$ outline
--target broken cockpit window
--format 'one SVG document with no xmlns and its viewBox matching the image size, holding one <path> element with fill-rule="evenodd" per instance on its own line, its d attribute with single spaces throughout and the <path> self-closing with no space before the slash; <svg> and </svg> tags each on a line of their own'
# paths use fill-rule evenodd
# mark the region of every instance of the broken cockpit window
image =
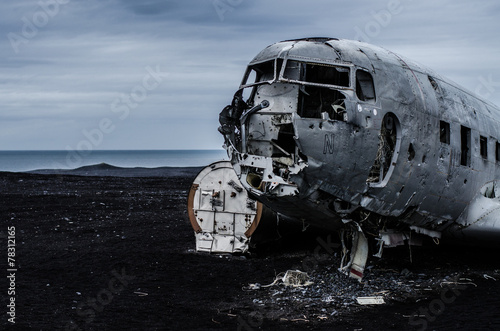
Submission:
<svg viewBox="0 0 500 331">
<path fill-rule="evenodd" d="M 279 70 L 280 69 L 276 70 L 276 67 L 280 67 L 283 60 L 279 59 L 264 62 L 249 66 L 244 76 L 241 84 L 241 88 L 249 87 L 254 86 L 254 88 L 248 88 L 243 90 L 243 101 L 252 100 L 255 92 L 255 86 L 265 83 L 272 83 L 275 79 Z M 278 66 L 275 65 L 278 63 Z"/>
<path fill-rule="evenodd" d="M 346 116 L 344 100 L 345 98 L 344 94 L 337 89 L 340 87 L 349 87 L 349 68 L 345 67 L 326 64 L 302 62 L 292 60 L 288 60 L 283 71 L 283 79 L 289 82 L 298 82 L 302 84 L 300 88 L 298 110 L 298 115 L 304 118 L 322 118 L 326 119 L 346 121 Z"/>
<path fill-rule="evenodd" d="M 349 67 L 338 66 L 320 63 L 299 62 L 299 61 L 288 60 L 283 74 L 283 79 L 290 81 L 295 81 L 305 83 L 327 85 L 342 87 L 349 87 Z"/>
<path fill-rule="evenodd" d="M 242 86 L 250 86 L 254 84 L 262 82 L 273 81 L 275 76 L 275 60 L 270 60 L 272 61 L 268 61 L 250 66 L 249 66 L 245 75 L 242 82 Z"/>
</svg>

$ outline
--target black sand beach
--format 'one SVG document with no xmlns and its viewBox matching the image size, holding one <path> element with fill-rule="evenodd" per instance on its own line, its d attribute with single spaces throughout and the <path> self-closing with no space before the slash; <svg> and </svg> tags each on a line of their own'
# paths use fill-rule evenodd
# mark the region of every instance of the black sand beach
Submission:
<svg viewBox="0 0 500 331">
<path fill-rule="evenodd" d="M 336 248 L 333 255 L 326 254 L 329 247 L 320 244 L 331 242 L 331 235 L 309 229 L 304 233 L 281 230 L 281 239 L 256 245 L 250 256 L 227 256 L 196 253 L 193 232 L 187 217 L 186 196 L 199 168 L 122 169 L 102 164 L 73 171 L 39 171 L 35 173 L 0 173 L 0 214 L 2 221 L 0 239 L 3 249 L 0 289 L 3 307 L 1 328 L 8 330 L 275 330 L 390 330 L 441 330 L 500 329 L 500 267 L 499 250 L 438 245 L 412 249 L 411 254 L 407 247 L 385 251 L 382 260 L 373 259 L 362 284 L 338 273 L 340 248 Z M 279 285 L 256 289 L 248 284 L 271 284 L 276 275 L 289 269 L 307 271 L 315 284 L 302 288 L 289 288 Z M 15 272 L 7 272 L 8 228 L 15 227 Z M 356 303 L 356 296 L 384 296 L 385 305 L 362 306 Z M 15 299 L 14 318 L 8 314 L 11 297 Z M 15 294 L 7 294 L 13 282 Z M 6 278 L 13 273 L 16 280 Z"/>
</svg>

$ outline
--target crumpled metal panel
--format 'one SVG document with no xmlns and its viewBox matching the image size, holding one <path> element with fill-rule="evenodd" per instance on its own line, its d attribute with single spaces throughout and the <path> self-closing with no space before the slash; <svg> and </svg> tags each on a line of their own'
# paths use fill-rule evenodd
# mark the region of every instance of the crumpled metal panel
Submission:
<svg viewBox="0 0 500 331">
<path fill-rule="evenodd" d="M 378 130 L 367 130 L 364 135 L 350 123 L 317 119 L 303 119 L 295 116 L 293 121 L 297 140 L 303 153 L 308 156 L 308 160 L 313 160 L 314 168 L 312 165 L 306 169 L 307 176 L 321 182 L 321 186 L 326 192 L 334 190 L 342 194 L 338 198 L 345 199 L 353 193 L 349 188 L 354 187 L 367 188 L 366 181 L 367 170 L 372 164 L 377 152 L 375 145 L 368 142 L 362 154 L 358 153 L 356 146 L 363 144 L 363 140 L 377 140 Z M 329 176 L 337 179 L 334 181 L 328 180 Z"/>
</svg>

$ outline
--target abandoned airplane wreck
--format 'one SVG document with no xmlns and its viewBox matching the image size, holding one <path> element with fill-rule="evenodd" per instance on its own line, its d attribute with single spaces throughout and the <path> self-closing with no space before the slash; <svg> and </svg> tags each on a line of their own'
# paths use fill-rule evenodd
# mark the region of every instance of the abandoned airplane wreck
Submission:
<svg viewBox="0 0 500 331">
<path fill-rule="evenodd" d="M 215 251 L 244 251 L 249 238 L 260 221 L 261 207 L 253 204 L 254 199 L 272 210 L 282 219 L 312 224 L 318 227 L 339 231 L 349 242 L 350 253 L 343 270 L 361 280 L 368 253 L 369 241 L 377 246 L 371 252 L 380 256 L 384 247 L 418 243 L 420 235 L 432 237 L 436 242 L 447 237 L 462 240 L 482 240 L 499 241 L 500 228 L 500 109 L 430 70 L 383 48 L 360 42 L 333 38 L 309 38 L 279 42 L 265 48 L 249 64 L 242 82 L 231 103 L 220 114 L 220 128 L 232 166 L 228 162 L 210 165 L 196 179 L 189 197 L 190 218 L 196 233 L 198 250 Z"/>
</svg>

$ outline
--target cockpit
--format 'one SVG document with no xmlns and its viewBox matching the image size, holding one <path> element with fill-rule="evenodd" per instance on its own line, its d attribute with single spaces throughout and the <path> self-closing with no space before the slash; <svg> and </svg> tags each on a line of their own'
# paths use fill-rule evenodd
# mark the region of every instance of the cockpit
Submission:
<svg viewBox="0 0 500 331">
<path fill-rule="evenodd" d="M 361 69 L 355 69 L 352 65 L 338 61 L 327 62 L 323 61 L 314 62 L 310 59 L 279 58 L 249 65 L 240 87 L 241 97 L 250 108 L 255 104 L 255 96 L 261 85 L 269 85 L 275 83 L 283 83 L 296 84 L 300 86 L 296 111 L 299 116 L 305 118 L 324 118 L 323 112 L 328 115 L 328 119 L 346 121 L 344 101 L 348 95 L 353 95 L 355 90 L 358 99 L 364 102 L 375 103 L 376 97 L 372 75 L 368 71 Z"/>
<path fill-rule="evenodd" d="M 345 98 L 345 91 L 353 90 L 350 78 L 351 66 L 332 63 L 315 62 L 293 59 L 277 59 L 250 65 L 246 72 L 240 88 L 243 94 L 242 97 L 250 107 L 254 105 L 255 101 L 255 96 L 259 90 L 259 86 L 267 84 L 279 83 L 298 84 L 300 87 L 298 96 L 297 113 L 300 117 L 309 118 L 322 118 L 322 113 L 327 114 L 329 119 L 336 120 L 344 120 L 345 108 L 344 100 Z"/>
</svg>

